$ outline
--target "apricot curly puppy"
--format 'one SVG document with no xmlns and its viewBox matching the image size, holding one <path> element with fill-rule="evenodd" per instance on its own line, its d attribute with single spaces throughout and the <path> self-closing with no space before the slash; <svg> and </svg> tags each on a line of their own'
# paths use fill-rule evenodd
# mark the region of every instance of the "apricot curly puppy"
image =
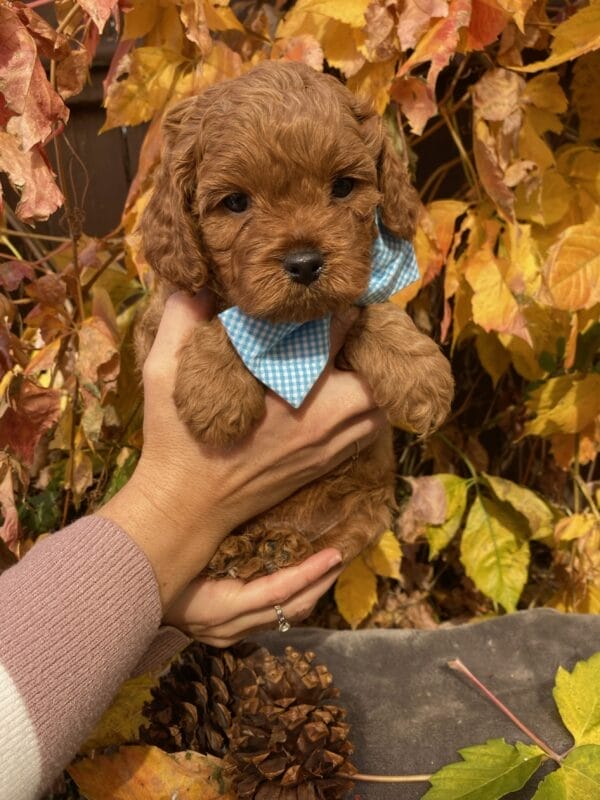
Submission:
<svg viewBox="0 0 600 800">
<path fill-rule="evenodd" d="M 219 299 L 220 311 L 236 306 L 249 316 L 274 323 L 311 321 L 348 309 L 363 295 L 370 281 L 372 247 L 377 233 L 376 212 L 387 232 L 406 240 L 414 234 L 418 197 L 383 131 L 380 118 L 333 77 L 290 62 L 265 62 L 243 76 L 214 86 L 174 107 L 164 120 L 164 156 L 140 227 L 145 255 L 157 275 L 156 289 L 137 336 L 138 359 L 143 362 L 155 334 L 166 296 L 179 289 L 194 291 L 208 284 Z M 213 576 L 235 575 L 246 579 L 301 560 L 315 550 L 334 545 L 349 561 L 390 525 L 394 499 L 394 462 L 390 427 L 369 447 L 325 477 L 305 487 L 288 500 L 233 532 L 220 547 L 206 571 Z M 422 434 L 441 424 L 449 409 L 453 388 L 449 365 L 433 341 L 418 331 L 406 313 L 388 302 L 364 307 L 337 360 L 367 379 L 377 401 L 394 423 Z M 174 396 L 179 413 L 198 439 L 221 447 L 246 436 L 263 415 L 265 387 L 243 364 L 218 317 L 199 324 L 182 349 Z"/>
</svg>

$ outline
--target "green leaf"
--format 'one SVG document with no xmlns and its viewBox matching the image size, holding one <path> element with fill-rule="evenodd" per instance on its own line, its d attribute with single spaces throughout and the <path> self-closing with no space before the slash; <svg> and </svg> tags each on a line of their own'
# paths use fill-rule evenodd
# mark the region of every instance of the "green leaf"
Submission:
<svg viewBox="0 0 600 800">
<path fill-rule="evenodd" d="M 600 797 L 600 745 L 585 745 L 575 749 L 569 753 L 558 770 L 548 775 L 541 783 L 532 800 L 593 800 Z"/>
<path fill-rule="evenodd" d="M 430 524 L 426 526 L 425 531 L 429 544 L 430 551 L 429 560 L 436 558 L 439 553 L 450 541 L 459 529 L 466 508 L 468 484 L 466 480 L 451 474 L 439 474 L 434 477 L 443 485 L 447 503 L 446 510 L 446 518 L 442 524 Z"/>
<path fill-rule="evenodd" d="M 531 539 L 540 540 L 553 536 L 554 516 L 550 507 L 536 494 L 532 491 L 511 481 L 495 476 L 484 474 L 483 477 L 498 499 L 508 503 L 526 518 L 530 529 Z"/>
<path fill-rule="evenodd" d="M 578 662 L 571 673 L 560 666 L 557 672 L 553 695 L 562 719 L 565 725 L 574 738 L 576 745 L 600 745 L 600 653 L 597 653 L 587 660 Z"/>
<path fill-rule="evenodd" d="M 527 578 L 529 559 L 529 547 L 527 542 L 520 542 L 517 536 L 520 532 L 521 523 L 516 514 L 512 514 L 497 502 L 478 496 L 475 500 L 468 515 L 461 541 L 461 560 L 467 573 L 481 592 L 500 604 L 508 611 L 514 611 Z"/>
<path fill-rule="evenodd" d="M 514 746 L 507 743 L 502 739 L 489 740 L 485 745 L 477 745 L 458 750 L 464 760 L 445 766 L 431 777 L 432 786 L 421 800 L 496 800 L 523 787 L 539 766 L 544 756 L 543 751 L 536 746 L 523 744 L 518 742 Z"/>
</svg>

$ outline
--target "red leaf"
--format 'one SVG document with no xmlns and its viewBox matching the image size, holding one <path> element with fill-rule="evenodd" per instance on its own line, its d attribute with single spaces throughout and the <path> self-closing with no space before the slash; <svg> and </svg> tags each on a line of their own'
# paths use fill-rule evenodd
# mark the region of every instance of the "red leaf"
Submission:
<svg viewBox="0 0 600 800">
<path fill-rule="evenodd" d="M 4 76 L 0 80 L 0 90 L 5 96 L 7 105 L 15 114 L 7 121 L 6 131 L 16 137 L 22 150 L 26 151 L 49 138 L 57 122 L 65 123 L 68 118 L 68 110 L 59 96 L 50 85 L 38 56 L 36 43 L 17 15 L 16 10 L 3 4 L 0 8 L 0 72 Z"/>
<path fill-rule="evenodd" d="M 60 392 L 52 389 L 44 389 L 25 379 L 22 384 L 18 395 L 7 409 L 0 420 L 0 440 L 24 465 L 29 466 L 33 464 L 36 447 L 44 434 L 51 429 L 60 417 Z"/>
<path fill-rule="evenodd" d="M 15 260 L 4 262 L 0 264 L 0 285 L 8 291 L 13 291 L 17 289 L 25 278 L 29 280 L 34 280 L 35 276 L 34 270 L 28 262 Z"/>
<path fill-rule="evenodd" d="M 53 174 L 47 163 L 41 148 L 37 146 L 27 152 L 23 152 L 19 147 L 15 138 L 7 133 L 0 131 L 0 170 L 6 172 L 12 185 L 21 193 L 21 198 L 16 210 L 17 215 L 25 221 L 40 220 L 46 220 L 63 202 L 63 197 L 54 180 Z"/>
</svg>

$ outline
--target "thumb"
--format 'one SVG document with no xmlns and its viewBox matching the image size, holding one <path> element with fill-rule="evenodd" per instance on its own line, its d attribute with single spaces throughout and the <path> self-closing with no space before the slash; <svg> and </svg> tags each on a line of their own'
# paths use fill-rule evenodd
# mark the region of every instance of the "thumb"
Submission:
<svg viewBox="0 0 600 800">
<path fill-rule="evenodd" d="M 214 312 L 214 299 L 209 290 L 204 289 L 192 296 L 182 291 L 174 293 L 167 299 L 154 343 L 147 360 L 161 359 L 159 360 L 176 359 L 178 352 L 186 337 L 198 322 L 210 320 Z"/>
</svg>

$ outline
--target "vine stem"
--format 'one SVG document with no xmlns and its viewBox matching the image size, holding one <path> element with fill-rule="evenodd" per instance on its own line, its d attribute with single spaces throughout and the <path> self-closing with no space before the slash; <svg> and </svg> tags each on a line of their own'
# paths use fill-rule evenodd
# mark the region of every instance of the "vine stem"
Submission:
<svg viewBox="0 0 600 800">
<path fill-rule="evenodd" d="M 402 783 L 425 782 L 430 780 L 431 776 L 427 774 L 417 775 L 379 775 L 361 774 L 361 773 L 350 775 L 343 773 L 338 773 L 339 777 L 347 778 L 353 781 L 362 782 L 393 783 Z"/>
<path fill-rule="evenodd" d="M 563 757 L 557 753 L 545 742 L 541 739 L 533 732 L 517 717 L 466 667 L 460 659 L 456 659 L 446 662 L 450 668 L 460 672 L 464 675 L 498 708 L 532 741 L 536 744 L 553 760 L 560 765 L 562 763 Z"/>
</svg>

